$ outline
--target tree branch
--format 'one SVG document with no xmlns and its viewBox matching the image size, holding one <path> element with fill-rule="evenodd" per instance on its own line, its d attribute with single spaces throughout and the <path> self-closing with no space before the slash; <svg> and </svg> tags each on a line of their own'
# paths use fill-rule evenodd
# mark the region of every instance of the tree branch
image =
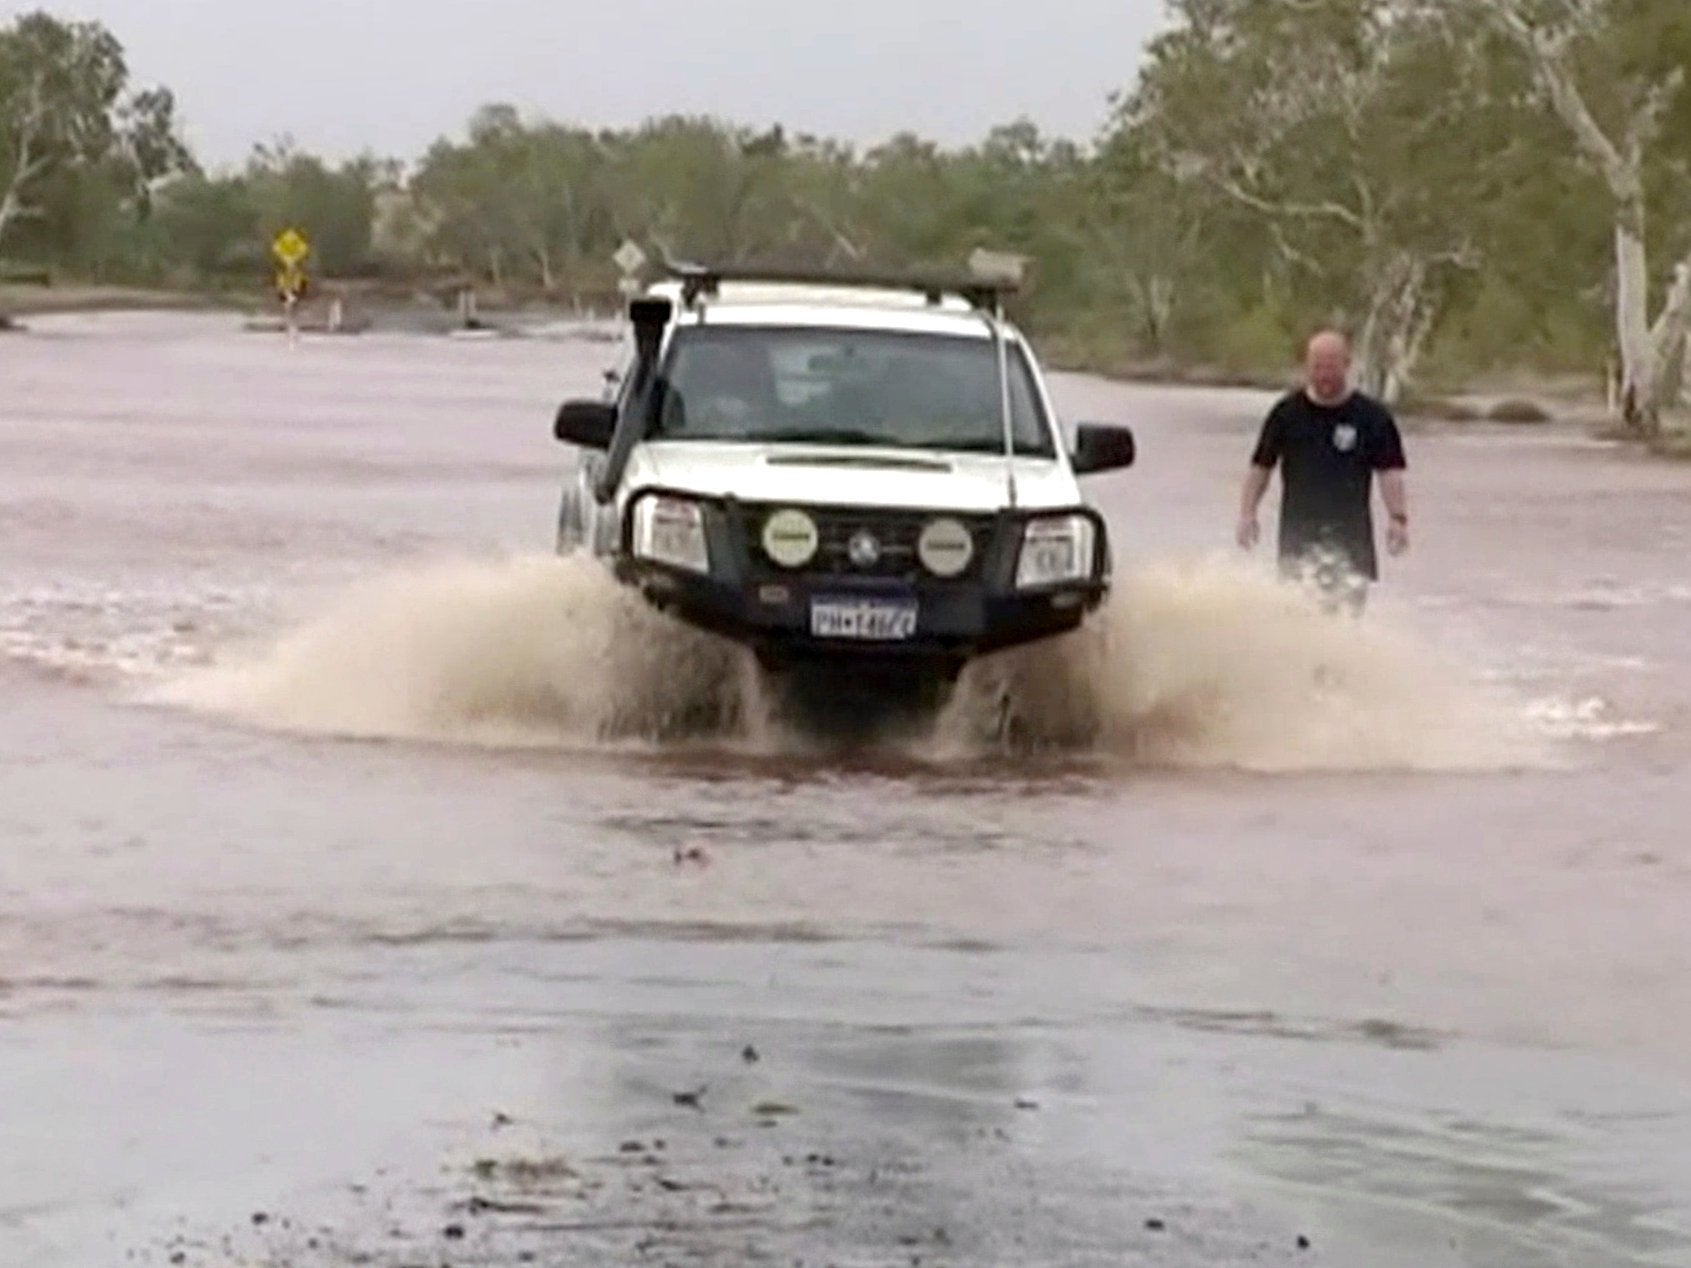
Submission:
<svg viewBox="0 0 1691 1268">
<path fill-rule="evenodd" d="M 1304 268 L 1318 278 L 1327 277 L 1328 271 L 1321 262 L 1293 245 L 1286 235 L 1282 224 L 1277 221 L 1270 223 L 1270 230 L 1280 254 L 1290 263 Z"/>
<path fill-rule="evenodd" d="M 41 209 L 23 203 L 23 193 L 29 184 L 49 166 L 49 155 L 35 153 L 35 144 L 43 125 L 45 115 L 43 74 L 38 71 L 26 90 L 29 104 L 17 116 L 17 141 L 12 173 L 0 198 L 0 238 L 9 223 L 14 220 L 39 215 Z"/>
<path fill-rule="evenodd" d="M 1483 4 L 1483 8 L 1527 55 L 1534 76 L 1556 112 L 1584 150 L 1601 168 L 1616 198 L 1634 197 L 1639 179 L 1635 155 L 1625 155 L 1595 119 L 1565 60 L 1565 48 L 1571 33 L 1557 36 L 1532 25 L 1512 0 Z M 1645 117 L 1642 113 L 1635 120 L 1635 126 Z"/>
<path fill-rule="evenodd" d="M 1366 232 L 1366 221 L 1354 211 L 1336 202 L 1314 203 L 1301 203 L 1266 199 L 1250 191 L 1234 180 L 1221 176 L 1211 176 L 1212 181 L 1221 191 L 1242 204 L 1266 215 L 1278 218 L 1329 219 L 1344 224 L 1360 233 Z"/>
<path fill-rule="evenodd" d="M 790 200 L 797 209 L 811 217 L 833 240 L 835 245 L 854 261 L 860 261 L 864 254 L 862 248 L 854 241 L 811 199 L 795 194 L 789 194 Z"/>
<path fill-rule="evenodd" d="M 1673 280 L 1665 297 L 1662 309 L 1650 332 L 1658 357 L 1665 358 L 1673 351 L 1672 345 L 1675 338 L 1684 338 L 1687 312 L 1691 309 L 1691 254 L 1675 267 Z"/>
<path fill-rule="evenodd" d="M 1640 151 L 1658 137 L 1664 119 L 1674 97 L 1684 84 L 1684 68 L 1676 67 L 1649 88 L 1631 123 L 1628 135 L 1630 143 Z"/>
</svg>

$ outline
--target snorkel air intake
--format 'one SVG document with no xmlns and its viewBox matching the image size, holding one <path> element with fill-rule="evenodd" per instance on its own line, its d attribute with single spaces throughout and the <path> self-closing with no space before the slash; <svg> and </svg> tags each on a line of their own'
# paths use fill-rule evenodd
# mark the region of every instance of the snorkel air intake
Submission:
<svg viewBox="0 0 1691 1268">
<path fill-rule="evenodd" d="M 594 496 L 603 505 L 611 501 L 633 449 L 640 438 L 640 421 L 646 417 L 664 332 L 672 316 L 674 306 L 668 299 L 657 297 L 636 297 L 629 302 L 629 315 L 634 334 L 635 358 L 629 392 L 602 470 L 594 486 Z"/>
</svg>

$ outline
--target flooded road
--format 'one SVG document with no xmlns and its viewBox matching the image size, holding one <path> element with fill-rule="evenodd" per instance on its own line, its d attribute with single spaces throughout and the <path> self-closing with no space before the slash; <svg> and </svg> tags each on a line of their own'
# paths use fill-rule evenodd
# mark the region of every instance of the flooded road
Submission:
<svg viewBox="0 0 1691 1268">
<path fill-rule="evenodd" d="M 734 654 L 630 605 L 589 568 L 548 557 L 566 454 L 549 437 L 556 401 L 595 389 L 608 349 L 578 338 L 457 341 L 372 335 L 286 345 L 216 318 L 134 315 L 54 319 L 0 345 L 0 1082 L 0 1264 L 565 1263 L 1682 1265 L 1691 1261 L 1691 678 L 1691 476 L 1551 428 L 1409 433 L 1416 541 L 1360 625 L 1322 620 L 1227 548 L 1238 478 L 1266 397 L 1057 380 L 1067 417 L 1132 423 L 1142 462 L 1093 486 L 1118 542 L 1119 596 L 1094 634 L 983 670 L 932 729 L 853 754 L 826 753 L 772 716 Z M 1023 744 L 1006 749 L 986 724 L 1008 691 Z M 718 723 L 677 739 L 678 717 Z"/>
</svg>

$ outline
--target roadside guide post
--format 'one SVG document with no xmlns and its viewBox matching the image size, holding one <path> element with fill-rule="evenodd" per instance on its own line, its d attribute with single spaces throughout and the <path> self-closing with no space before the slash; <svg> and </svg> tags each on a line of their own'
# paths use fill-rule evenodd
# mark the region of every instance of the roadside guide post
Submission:
<svg viewBox="0 0 1691 1268">
<path fill-rule="evenodd" d="M 611 258 L 621 274 L 618 285 L 619 294 L 631 299 L 639 294 L 641 287 L 638 275 L 647 263 L 647 255 L 633 240 L 624 240 Z"/>
<path fill-rule="evenodd" d="M 291 347 L 297 343 L 298 331 L 296 316 L 296 306 L 308 283 L 302 266 L 310 251 L 310 244 L 302 232 L 290 226 L 278 234 L 272 244 L 272 254 L 279 265 L 275 282 L 278 295 L 283 304 L 287 336 Z"/>
</svg>

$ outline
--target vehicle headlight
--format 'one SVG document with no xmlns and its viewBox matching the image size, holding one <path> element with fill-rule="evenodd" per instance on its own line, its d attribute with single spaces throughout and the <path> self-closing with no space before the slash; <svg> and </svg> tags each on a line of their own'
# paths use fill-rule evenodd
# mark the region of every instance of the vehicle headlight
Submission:
<svg viewBox="0 0 1691 1268">
<path fill-rule="evenodd" d="M 709 556 L 702 505 L 691 500 L 660 495 L 647 495 L 637 503 L 634 511 L 632 549 L 637 557 L 700 573 L 709 573 Z"/>
<path fill-rule="evenodd" d="M 974 541 L 967 527 L 955 519 L 943 518 L 931 521 L 923 528 L 917 543 L 918 558 L 932 574 L 942 578 L 953 578 L 961 575 L 969 566 L 974 556 Z"/>
<path fill-rule="evenodd" d="M 801 510 L 784 509 L 771 514 L 764 524 L 761 540 L 764 551 L 771 561 L 782 567 L 796 569 L 808 564 L 816 555 L 820 544 L 819 530 L 813 518 Z"/>
<path fill-rule="evenodd" d="M 1031 520 L 1026 524 L 1018 562 L 1016 585 L 1019 590 L 1089 580 L 1093 573 L 1096 544 L 1095 526 L 1088 517 L 1081 515 L 1066 515 Z"/>
</svg>

